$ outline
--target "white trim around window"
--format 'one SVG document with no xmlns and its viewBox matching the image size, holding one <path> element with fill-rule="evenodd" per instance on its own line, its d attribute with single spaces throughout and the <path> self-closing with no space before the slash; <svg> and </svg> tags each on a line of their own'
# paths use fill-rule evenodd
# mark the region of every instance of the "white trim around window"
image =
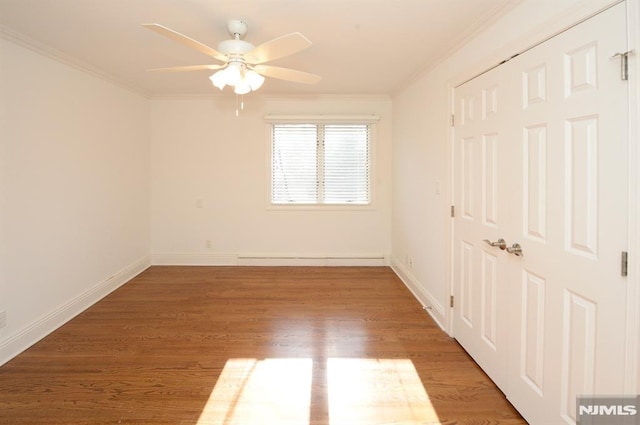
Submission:
<svg viewBox="0 0 640 425">
<path fill-rule="evenodd" d="M 372 124 L 378 122 L 380 118 L 379 116 L 374 114 L 364 115 L 324 115 L 320 114 L 316 115 L 297 115 L 275 114 L 270 114 L 263 116 L 266 123 L 298 123 L 321 124 L 335 124 L 339 123 L 366 124 Z"/>
</svg>

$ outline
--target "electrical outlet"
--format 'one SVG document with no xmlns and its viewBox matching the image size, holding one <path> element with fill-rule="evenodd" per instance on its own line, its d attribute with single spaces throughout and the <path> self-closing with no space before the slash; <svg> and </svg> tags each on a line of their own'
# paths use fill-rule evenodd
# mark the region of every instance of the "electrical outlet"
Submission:
<svg viewBox="0 0 640 425">
<path fill-rule="evenodd" d="M 0 328 L 6 326 L 6 312 L 4 311 L 0 311 Z"/>
<path fill-rule="evenodd" d="M 407 256 L 407 264 L 410 269 L 413 269 L 414 265 L 414 261 L 413 257 L 409 256 Z"/>
<path fill-rule="evenodd" d="M 211 249 L 212 248 L 212 244 L 211 240 L 206 240 L 205 242 L 205 246 L 207 249 Z"/>
</svg>

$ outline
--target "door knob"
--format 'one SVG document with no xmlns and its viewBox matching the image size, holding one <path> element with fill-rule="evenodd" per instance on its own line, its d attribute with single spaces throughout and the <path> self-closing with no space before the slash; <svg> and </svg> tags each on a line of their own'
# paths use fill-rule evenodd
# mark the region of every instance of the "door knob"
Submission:
<svg viewBox="0 0 640 425">
<path fill-rule="evenodd" d="M 506 249 L 508 253 L 513 254 L 517 256 L 523 256 L 523 252 L 521 247 L 518 243 L 514 243 L 511 247 L 507 247 Z"/>
<path fill-rule="evenodd" d="M 504 239 L 501 238 L 494 242 L 488 241 L 490 240 L 484 239 L 483 241 L 493 247 L 498 247 L 502 250 L 503 250 L 507 249 L 506 242 Z"/>
</svg>

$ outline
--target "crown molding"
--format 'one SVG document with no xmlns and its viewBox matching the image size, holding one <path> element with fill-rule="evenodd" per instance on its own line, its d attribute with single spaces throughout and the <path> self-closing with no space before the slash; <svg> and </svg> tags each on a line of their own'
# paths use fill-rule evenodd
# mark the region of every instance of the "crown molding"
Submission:
<svg viewBox="0 0 640 425">
<path fill-rule="evenodd" d="M 150 94 L 141 88 L 123 80 L 117 78 L 88 63 L 45 44 L 35 40 L 4 25 L 0 24 L 0 38 L 30 50 L 36 53 L 71 67 L 94 77 L 102 80 L 126 90 L 142 96 L 146 98 L 150 98 Z"/>
</svg>

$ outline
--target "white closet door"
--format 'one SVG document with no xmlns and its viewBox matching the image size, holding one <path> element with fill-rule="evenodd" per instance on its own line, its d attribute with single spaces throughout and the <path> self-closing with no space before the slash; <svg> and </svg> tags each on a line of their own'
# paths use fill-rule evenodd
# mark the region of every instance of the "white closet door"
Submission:
<svg viewBox="0 0 640 425">
<path fill-rule="evenodd" d="M 456 338 L 504 392 L 506 381 L 508 302 L 507 282 L 502 275 L 509 260 L 498 247 L 491 247 L 488 242 L 496 243 L 502 236 L 501 232 L 511 218 L 503 205 L 509 201 L 502 198 L 509 195 L 505 185 L 508 181 L 508 151 L 504 145 L 510 141 L 505 136 L 503 123 L 510 120 L 509 116 L 512 112 L 503 103 L 504 93 L 512 88 L 505 85 L 503 68 L 498 68 L 467 83 L 456 90 L 455 133 L 454 147 L 455 165 L 455 223 L 453 243 L 454 255 L 454 333 Z"/>
<path fill-rule="evenodd" d="M 628 193 L 627 83 L 620 79 L 620 62 L 610 57 L 626 50 L 625 4 L 620 4 L 544 43 L 456 90 L 455 203 L 459 212 L 454 222 L 455 290 L 454 329 L 456 337 L 499 386 L 528 421 L 534 424 L 574 424 L 576 396 L 583 394 L 619 394 L 623 393 L 626 279 L 621 277 L 620 256 L 627 249 Z M 459 116 L 468 105 L 466 98 L 480 96 L 476 114 L 480 121 L 488 119 L 484 92 L 496 86 L 496 125 L 470 125 Z M 508 247 L 517 242 L 524 253 L 521 257 L 482 243 L 483 238 L 493 241 L 504 237 Z M 496 342 L 493 359 L 486 340 L 487 317 L 496 318 Z M 495 205 L 495 225 L 486 221 L 487 206 Z M 494 298 L 487 297 L 487 287 L 497 288 Z M 495 157 L 496 172 L 489 171 Z"/>
</svg>

